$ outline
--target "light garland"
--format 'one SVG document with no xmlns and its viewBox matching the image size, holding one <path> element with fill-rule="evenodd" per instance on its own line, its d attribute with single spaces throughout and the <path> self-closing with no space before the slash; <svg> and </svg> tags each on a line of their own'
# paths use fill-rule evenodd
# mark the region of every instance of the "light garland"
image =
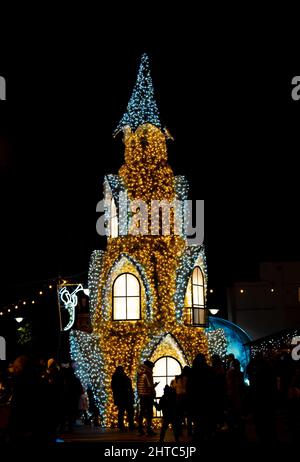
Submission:
<svg viewBox="0 0 300 462">
<path fill-rule="evenodd" d="M 99 278 L 102 270 L 102 266 L 104 251 L 98 250 L 94 250 L 91 256 L 88 277 L 89 299 L 89 308 L 91 323 L 93 323 L 94 319 L 94 315 L 97 307 L 98 297 L 98 292 Z"/>
<path fill-rule="evenodd" d="M 106 383 L 105 376 L 104 360 L 99 347 L 99 339 L 97 335 L 74 330 L 70 332 L 70 351 L 72 359 L 76 361 L 76 374 L 80 380 L 82 385 L 86 390 L 90 387 L 92 391 L 95 402 L 99 410 L 102 425 L 106 427 L 105 414 L 105 409 L 107 398 L 107 391 L 104 384 Z M 85 360 L 88 358 L 88 362 Z"/>
<path fill-rule="evenodd" d="M 275 334 L 259 341 L 254 341 L 250 346 L 251 355 L 253 358 L 256 354 L 261 353 L 265 355 L 274 352 L 283 348 L 292 348 L 292 339 L 300 335 L 299 329 L 294 329 L 289 331 L 285 331 L 279 334 Z"/>
</svg>

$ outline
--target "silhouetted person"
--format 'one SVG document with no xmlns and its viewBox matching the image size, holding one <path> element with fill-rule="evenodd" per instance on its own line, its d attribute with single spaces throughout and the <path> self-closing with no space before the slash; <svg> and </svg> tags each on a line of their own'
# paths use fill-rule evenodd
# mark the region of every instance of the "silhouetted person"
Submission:
<svg viewBox="0 0 300 462">
<path fill-rule="evenodd" d="M 226 371 L 230 368 L 232 361 L 236 360 L 235 359 L 235 355 L 233 353 L 229 353 L 226 357 L 225 362 L 225 369 Z"/>
<path fill-rule="evenodd" d="M 89 402 L 89 412 L 92 414 L 90 418 L 90 423 L 96 427 L 100 426 L 99 425 L 99 410 L 96 404 L 92 389 L 90 388 L 92 387 L 88 386 L 87 391 L 88 398 Z"/>
<path fill-rule="evenodd" d="M 207 364 L 205 355 L 200 353 L 195 358 L 192 365 L 191 374 L 188 380 L 188 394 L 191 402 L 192 414 L 192 418 L 194 425 L 194 438 L 197 440 L 206 440 L 210 438 L 213 430 L 213 424 L 212 407 L 214 396 L 215 386 L 214 375 L 211 367 Z"/>
<path fill-rule="evenodd" d="M 122 366 L 118 366 L 115 371 L 112 377 L 111 386 L 113 393 L 114 403 L 118 408 L 118 427 L 122 432 L 125 428 L 124 423 L 124 416 L 126 410 L 130 430 L 134 430 L 134 423 L 133 419 L 134 415 L 134 396 L 133 392 L 132 385 L 130 378 L 126 375 Z"/>
<path fill-rule="evenodd" d="M 212 369 L 214 374 L 215 386 L 215 395 L 213 403 L 214 405 L 214 417 L 217 428 L 222 428 L 224 424 L 225 417 L 226 397 L 226 377 L 225 368 L 223 363 L 219 355 L 215 354 L 211 356 Z"/>
<path fill-rule="evenodd" d="M 76 377 L 74 368 L 76 364 L 72 363 L 71 367 L 64 369 L 64 410 L 65 420 L 67 424 L 69 431 L 73 431 L 73 427 L 75 423 L 78 416 L 79 402 L 80 397 L 83 392 L 83 389 L 80 380 Z"/>
<path fill-rule="evenodd" d="M 253 413 L 257 436 L 261 440 L 273 441 L 276 439 L 275 422 L 275 409 L 277 388 L 275 371 L 273 369 L 270 362 L 264 359 L 261 355 L 257 355 L 257 357 L 251 360 L 247 368 L 250 384 L 250 389 L 253 408 Z"/>
<path fill-rule="evenodd" d="M 11 436 L 13 441 L 21 441 L 26 439 L 33 438 L 38 422 L 38 377 L 34 370 L 32 362 L 25 356 L 20 356 L 14 361 L 13 366 L 12 394 L 11 405 L 11 422 L 10 426 Z"/>
<path fill-rule="evenodd" d="M 63 410 L 64 386 L 62 374 L 58 364 L 54 358 L 50 358 L 47 363 L 47 368 L 45 372 L 42 376 L 43 395 L 40 398 L 45 400 L 44 406 L 45 410 L 46 426 L 50 439 L 54 440 L 59 426 L 63 420 Z"/>
<path fill-rule="evenodd" d="M 147 425 L 147 435 L 151 436 L 156 434 L 152 429 L 153 408 L 154 400 L 156 395 L 155 388 L 156 384 L 153 383 L 153 371 L 154 363 L 148 360 L 147 359 L 140 368 L 138 372 L 137 386 L 140 403 L 140 410 L 138 419 L 139 431 L 139 435 L 144 435 L 143 424 L 144 417 L 146 419 Z"/>
<path fill-rule="evenodd" d="M 187 387 L 188 381 L 188 377 L 189 379 L 191 373 L 191 369 L 189 366 L 185 366 L 182 371 L 182 373 L 178 376 L 171 382 L 171 386 L 175 388 L 176 392 L 177 406 L 177 410 L 179 417 L 179 433 L 182 434 L 182 424 L 185 423 L 185 419 L 187 419 L 187 423 L 188 433 L 190 436 L 192 433 L 191 410 L 191 404 L 189 400 Z"/>
<path fill-rule="evenodd" d="M 292 441 L 299 441 L 300 431 L 300 366 L 299 362 L 295 362 L 294 369 L 291 379 L 288 394 L 288 404 L 287 408 L 288 412 L 288 426 L 290 434 Z"/>
<path fill-rule="evenodd" d="M 169 424 L 172 424 L 173 433 L 176 442 L 179 442 L 180 424 L 179 426 L 180 418 L 178 412 L 176 392 L 175 388 L 166 385 L 164 389 L 164 393 L 156 407 L 159 410 L 161 410 L 163 415 L 162 424 L 159 441 L 162 442 L 164 441 L 166 431 L 167 431 Z"/>
<path fill-rule="evenodd" d="M 235 358 L 231 363 L 229 368 L 226 374 L 226 380 L 227 392 L 229 408 L 229 417 L 228 421 L 230 429 L 235 432 L 239 432 L 243 430 L 242 427 L 242 408 L 244 389 L 244 378 L 243 374 L 240 369 L 240 362 Z"/>
</svg>

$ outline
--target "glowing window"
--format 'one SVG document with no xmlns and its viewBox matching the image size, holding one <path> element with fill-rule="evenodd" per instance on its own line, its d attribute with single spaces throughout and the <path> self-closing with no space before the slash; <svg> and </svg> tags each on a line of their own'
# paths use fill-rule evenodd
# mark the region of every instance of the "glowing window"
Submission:
<svg viewBox="0 0 300 462">
<path fill-rule="evenodd" d="M 205 300 L 204 297 L 204 278 L 202 270 L 198 266 L 194 268 L 191 277 L 191 292 L 188 296 L 188 299 L 191 305 L 188 309 L 188 323 L 192 325 L 199 326 L 204 326 L 206 322 Z"/>
<path fill-rule="evenodd" d="M 168 356 L 164 356 L 166 357 L 162 357 L 156 361 L 153 370 L 153 377 L 154 383 L 159 382 L 156 388 L 156 398 L 160 398 L 163 394 L 165 385 L 170 385 L 172 380 L 174 379 L 176 375 L 181 375 L 181 366 L 179 362 L 175 358 Z"/>
<path fill-rule="evenodd" d="M 112 198 L 111 202 L 110 217 L 110 236 L 113 238 L 118 237 L 118 219 L 117 210 L 114 199 Z"/>
<path fill-rule="evenodd" d="M 141 318 L 140 299 L 140 292 L 141 290 L 139 281 L 135 275 L 128 273 L 124 273 L 117 277 L 114 282 L 113 287 L 113 320 L 137 320 Z"/>
</svg>

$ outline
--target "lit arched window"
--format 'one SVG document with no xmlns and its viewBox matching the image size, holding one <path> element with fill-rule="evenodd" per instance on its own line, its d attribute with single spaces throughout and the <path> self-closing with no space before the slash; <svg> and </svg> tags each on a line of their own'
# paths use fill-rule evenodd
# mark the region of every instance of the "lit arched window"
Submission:
<svg viewBox="0 0 300 462">
<path fill-rule="evenodd" d="M 190 324 L 197 326 L 201 326 L 205 325 L 206 321 L 205 310 L 204 287 L 204 278 L 202 270 L 198 266 L 193 269 L 191 280 L 191 297 L 190 318 Z"/>
<path fill-rule="evenodd" d="M 115 279 L 113 286 L 113 320 L 137 320 L 141 318 L 141 308 L 140 304 L 141 296 L 141 289 L 139 281 L 135 275 L 128 273 L 123 273 Z"/>
<path fill-rule="evenodd" d="M 117 237 L 118 237 L 118 220 L 117 209 L 116 207 L 114 198 L 111 199 L 110 218 L 110 237 L 114 238 Z"/>
<path fill-rule="evenodd" d="M 178 360 L 170 356 L 163 356 L 156 361 L 153 370 L 153 381 L 159 383 L 156 387 L 156 400 L 160 398 L 163 394 L 165 385 L 170 385 L 172 381 L 176 376 L 181 374 L 182 370 L 181 365 Z M 154 417 L 162 417 L 161 411 L 157 411 L 154 407 Z"/>
</svg>

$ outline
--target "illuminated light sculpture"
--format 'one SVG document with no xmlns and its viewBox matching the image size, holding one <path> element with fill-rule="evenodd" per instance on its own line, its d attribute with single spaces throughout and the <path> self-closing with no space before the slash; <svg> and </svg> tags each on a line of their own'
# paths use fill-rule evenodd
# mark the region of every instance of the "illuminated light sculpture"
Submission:
<svg viewBox="0 0 300 462">
<path fill-rule="evenodd" d="M 75 320 L 75 309 L 77 305 L 78 301 L 77 292 L 83 290 L 83 285 L 79 284 L 74 291 L 70 293 L 67 287 L 62 287 L 64 288 L 60 289 L 59 294 L 60 298 L 64 305 L 64 307 L 67 311 L 69 315 L 69 320 L 66 326 L 62 326 L 62 330 L 64 331 L 68 331 L 74 324 Z"/>
<path fill-rule="evenodd" d="M 166 357 L 173 369 L 173 376 L 185 365 L 191 365 L 198 352 L 209 356 L 210 351 L 225 354 L 226 348 L 223 331 L 206 333 L 207 319 L 206 297 L 207 287 L 207 273 L 204 245 L 188 245 L 186 233 L 186 223 L 189 219 L 184 206 L 178 212 L 183 218 L 181 233 L 174 233 L 176 216 L 174 212 L 169 236 L 159 231 L 157 235 L 133 235 L 128 232 L 133 222 L 132 212 L 125 201 L 143 200 L 151 210 L 151 201 L 185 201 L 188 197 L 188 183 L 184 176 L 174 176 L 172 169 L 167 163 L 167 131 L 162 129 L 154 96 L 148 57 L 143 55 L 137 81 L 126 112 L 117 127 L 115 133 L 122 131 L 125 148 L 125 161 L 117 175 L 105 175 L 104 183 L 105 222 L 108 241 L 106 251 L 96 250 L 92 253 L 89 270 L 90 311 L 92 334 L 74 330 L 70 332 L 71 355 L 78 365 L 77 372 L 85 387 L 90 387 L 98 406 L 102 426 L 117 426 L 117 410 L 114 405 L 110 383 L 115 368 L 121 364 L 131 378 L 135 389 L 138 367 L 148 358 L 157 364 L 156 369 L 160 371 Z M 153 219 L 160 221 L 160 211 L 158 207 L 140 227 L 150 227 Z M 170 382 L 172 375 L 167 374 L 163 380 Z"/>
</svg>

